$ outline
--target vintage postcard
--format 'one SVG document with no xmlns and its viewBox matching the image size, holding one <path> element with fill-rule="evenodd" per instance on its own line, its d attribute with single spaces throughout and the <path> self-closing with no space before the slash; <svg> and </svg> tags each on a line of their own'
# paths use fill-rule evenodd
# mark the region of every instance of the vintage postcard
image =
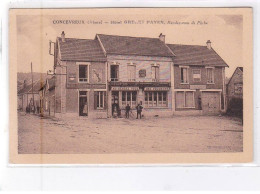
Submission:
<svg viewBox="0 0 260 194">
<path fill-rule="evenodd" d="M 10 118 L 10 164 L 162 164 L 185 163 L 240 163 L 253 161 L 253 21 L 251 8 L 91 8 L 87 9 L 10 9 L 9 22 Z"/>
</svg>

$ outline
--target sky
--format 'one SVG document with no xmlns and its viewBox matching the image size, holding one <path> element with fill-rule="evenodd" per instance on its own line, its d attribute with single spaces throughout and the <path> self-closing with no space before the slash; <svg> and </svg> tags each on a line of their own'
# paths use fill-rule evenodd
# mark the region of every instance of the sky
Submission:
<svg viewBox="0 0 260 194">
<path fill-rule="evenodd" d="M 229 66 L 226 70 L 226 76 L 230 78 L 236 67 L 243 66 L 242 61 L 242 46 L 243 24 L 243 17 L 239 15 L 165 15 L 126 15 L 106 15 L 102 14 L 84 15 L 17 15 L 17 48 L 18 72 L 30 72 L 31 68 L 30 63 L 33 62 L 33 71 L 38 72 L 46 72 L 53 68 L 54 57 L 49 54 L 49 41 L 55 41 L 57 36 L 60 36 L 61 32 L 65 31 L 66 37 L 73 38 L 94 39 L 96 34 L 105 34 L 129 36 L 157 38 L 161 32 L 166 36 L 166 43 L 173 44 L 206 45 L 206 40 L 211 40 L 213 49 L 220 55 Z M 75 20 L 84 21 L 84 24 L 56 24 L 58 20 Z M 140 20 L 144 22 L 143 24 L 124 24 L 124 20 Z M 190 24 L 168 24 L 168 21 L 175 22 L 189 22 Z M 164 21 L 164 24 L 150 24 L 155 20 Z M 111 21 L 122 21 L 122 24 L 110 24 Z M 92 24 L 93 21 L 102 22 L 102 24 Z M 195 25 L 191 25 L 194 20 Z"/>
</svg>

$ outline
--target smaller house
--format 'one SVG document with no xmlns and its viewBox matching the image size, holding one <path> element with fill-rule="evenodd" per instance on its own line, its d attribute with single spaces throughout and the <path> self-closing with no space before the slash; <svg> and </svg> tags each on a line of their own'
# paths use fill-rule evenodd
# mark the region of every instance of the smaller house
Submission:
<svg viewBox="0 0 260 194">
<path fill-rule="evenodd" d="M 242 114 L 243 108 L 243 67 L 237 67 L 234 72 L 227 84 L 227 100 L 228 110 L 226 110 L 230 113 Z"/>
<path fill-rule="evenodd" d="M 27 107 L 27 110 L 34 111 L 34 110 L 37 111 L 37 107 L 40 107 L 40 101 L 39 90 L 42 86 L 42 82 L 39 80 L 38 80 L 33 83 L 33 87 L 32 88 L 32 84 L 27 84 L 27 80 L 24 80 L 23 86 L 21 88 L 18 92 L 18 99 L 17 97 L 18 103 L 18 110 L 23 111 L 25 112 Z"/>
</svg>

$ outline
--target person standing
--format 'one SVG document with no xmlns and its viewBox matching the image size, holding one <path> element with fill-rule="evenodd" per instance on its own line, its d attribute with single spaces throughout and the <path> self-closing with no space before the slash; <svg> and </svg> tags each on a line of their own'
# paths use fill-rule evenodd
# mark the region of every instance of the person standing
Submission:
<svg viewBox="0 0 260 194">
<path fill-rule="evenodd" d="M 129 118 L 129 113 L 131 109 L 131 108 L 128 103 L 127 106 L 124 108 L 126 109 L 125 116 L 127 118 Z"/>
<path fill-rule="evenodd" d="M 142 110 L 143 108 L 141 104 L 138 104 L 136 108 L 137 110 L 137 118 L 136 118 L 137 120 L 139 115 L 141 120 L 142 115 Z"/>
</svg>

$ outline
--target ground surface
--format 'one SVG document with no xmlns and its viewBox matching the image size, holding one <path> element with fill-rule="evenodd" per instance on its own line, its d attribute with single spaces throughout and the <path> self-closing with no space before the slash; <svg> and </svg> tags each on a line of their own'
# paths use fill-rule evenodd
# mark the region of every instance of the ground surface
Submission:
<svg viewBox="0 0 260 194">
<path fill-rule="evenodd" d="M 163 153 L 192 152 L 201 153 L 228 152 L 239 152 L 243 151 L 243 128 L 240 120 L 234 118 L 221 116 L 181 116 L 169 118 L 145 118 L 141 120 L 137 120 L 133 118 L 128 120 L 123 118 L 115 119 L 95 119 L 81 118 L 62 120 L 56 120 L 48 118 L 40 118 L 39 116 L 20 113 L 18 115 L 18 141 L 19 147 L 18 149 L 20 154 L 67 154 L 110 153 Z"/>
</svg>

